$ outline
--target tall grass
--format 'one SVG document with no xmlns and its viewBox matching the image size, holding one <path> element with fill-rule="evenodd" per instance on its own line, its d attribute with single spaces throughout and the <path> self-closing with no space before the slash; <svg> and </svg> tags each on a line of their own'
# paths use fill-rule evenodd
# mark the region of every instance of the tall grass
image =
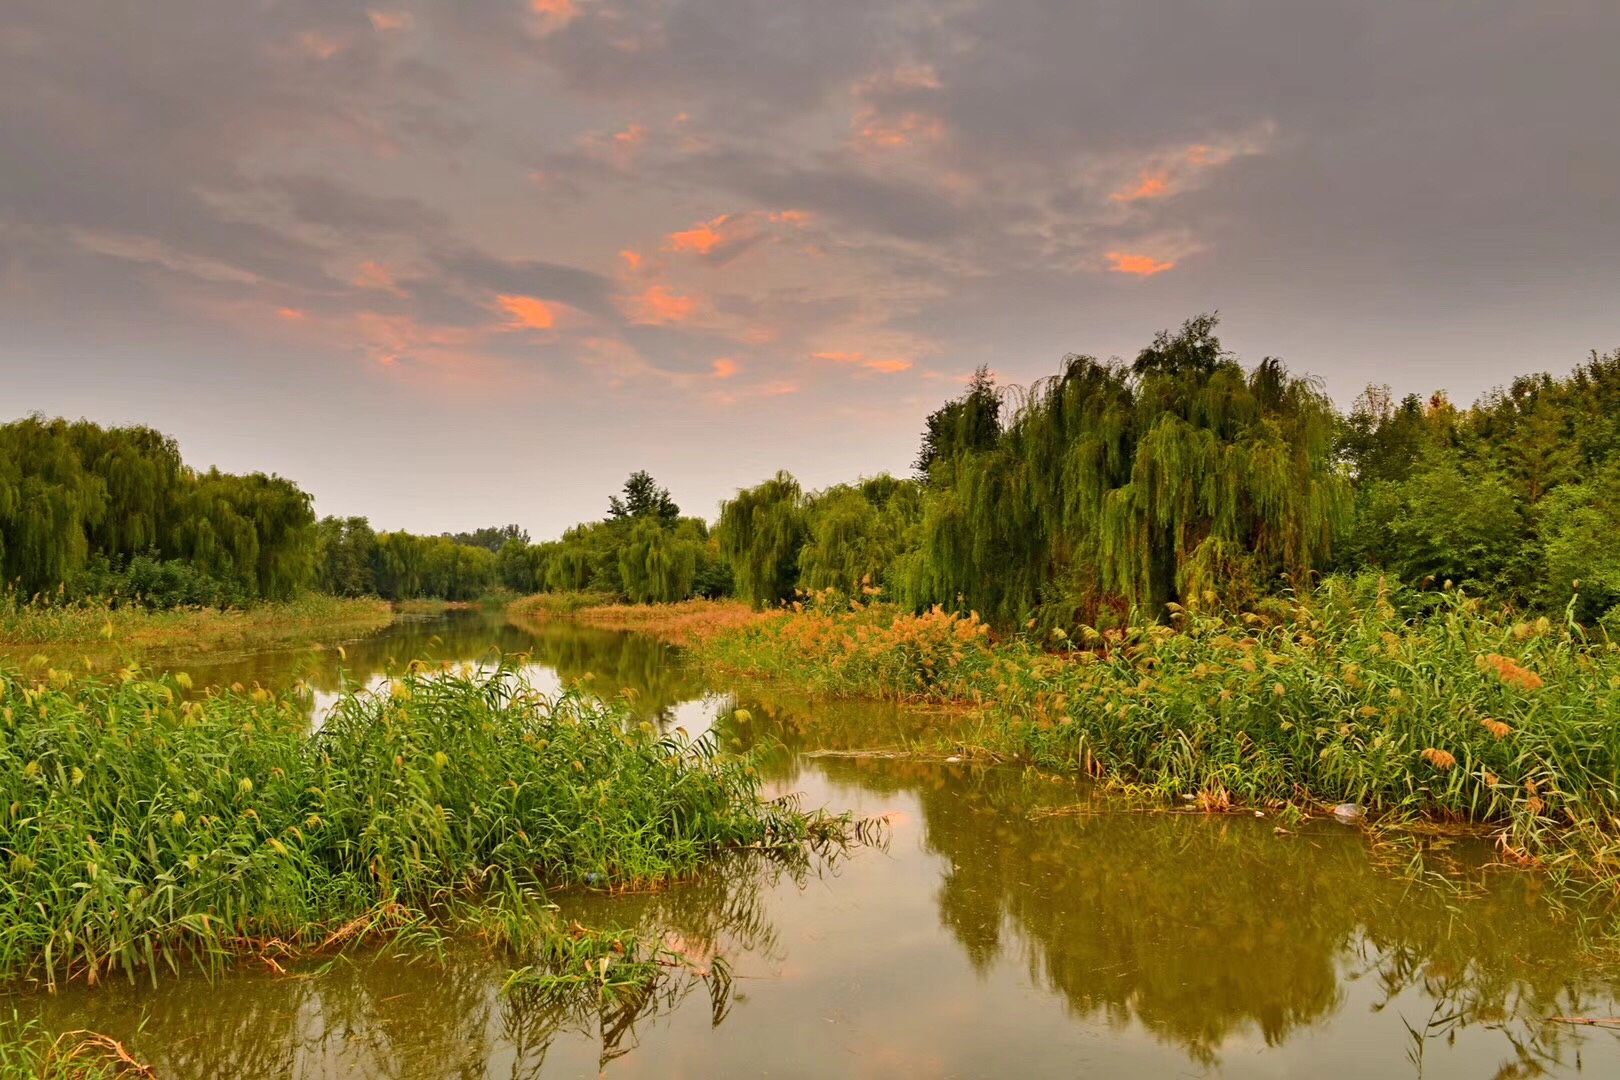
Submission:
<svg viewBox="0 0 1620 1080">
<path fill-rule="evenodd" d="M 711 642 L 702 653 L 714 665 L 791 678 L 821 692 L 968 704 L 981 709 L 993 748 L 1046 764 L 1072 767 L 1216 809 L 1235 804 L 1354 802 L 1372 809 L 1496 825 L 1505 851 L 1519 858 L 1578 863 L 1609 876 L 1620 853 L 1620 647 L 1567 621 L 1521 620 L 1454 591 L 1420 598 L 1390 591 L 1375 579 L 1331 579 L 1310 593 L 1240 617 L 1177 610 L 1173 622 L 1068 637 L 992 639 L 977 618 L 938 610 L 920 616 L 823 595 L 794 618 L 757 623 Z"/>
<path fill-rule="evenodd" d="M 566 620 L 610 630 L 632 630 L 681 644 L 706 640 L 776 617 L 774 613 L 760 612 L 737 600 L 690 599 L 671 603 L 643 604 L 622 604 L 598 593 L 560 593 L 529 596 L 507 606 L 507 612 L 516 622 L 541 623 L 550 620 Z"/>
<path fill-rule="evenodd" d="M 62 601 L 0 593 L 0 648 L 59 645 L 122 649 L 255 647 L 265 648 L 375 630 L 387 625 L 393 617 L 388 603 L 375 599 L 347 599 L 312 593 L 291 601 L 257 603 L 241 609 L 189 608 L 152 612 L 138 605 L 115 605 L 103 600 Z"/>
<path fill-rule="evenodd" d="M 538 695 L 513 668 L 433 670 L 417 665 L 380 691 L 346 695 L 312 735 L 295 696 L 225 691 L 185 701 L 185 676 L 154 682 L 129 669 L 112 678 L 84 680 L 54 669 L 37 680 L 0 672 L 0 977 L 97 979 L 217 963 L 245 951 L 270 959 L 377 934 L 412 935 L 465 915 L 467 898 L 497 898 L 472 921 L 487 932 L 516 940 L 541 908 L 546 883 L 629 885 L 684 875 L 724 848 L 788 846 L 838 833 L 840 824 L 761 797 L 758 777 L 747 761 L 718 755 L 711 743 L 664 738 L 593 698 Z"/>
</svg>

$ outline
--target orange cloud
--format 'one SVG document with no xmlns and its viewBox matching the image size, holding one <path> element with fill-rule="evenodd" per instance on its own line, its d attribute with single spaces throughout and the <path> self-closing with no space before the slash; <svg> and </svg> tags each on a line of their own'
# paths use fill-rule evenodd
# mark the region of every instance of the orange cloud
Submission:
<svg viewBox="0 0 1620 1080">
<path fill-rule="evenodd" d="M 812 214 L 808 211 L 796 210 L 787 210 L 769 214 L 770 221 L 775 222 L 798 225 L 808 225 L 812 218 Z"/>
<path fill-rule="evenodd" d="M 647 135 L 647 130 L 645 126 L 639 123 L 633 123 L 624 130 L 614 134 L 613 139 L 622 146 L 629 147 L 634 147 L 644 142 Z"/>
<path fill-rule="evenodd" d="M 903 66 L 890 71 L 880 72 L 856 82 L 850 91 L 856 103 L 852 121 L 856 142 L 869 147 L 893 148 L 924 141 L 938 141 L 944 137 L 946 129 L 943 119 L 927 110 L 927 100 L 942 88 L 933 68 L 925 66 Z"/>
<path fill-rule="evenodd" d="M 635 272 L 639 270 L 643 261 L 643 257 L 636 251 L 629 249 L 624 249 L 619 252 L 619 256 L 625 263 L 630 272 Z"/>
<path fill-rule="evenodd" d="M 283 307 L 278 309 L 277 313 L 279 317 L 287 321 L 295 322 L 302 321 L 306 318 L 306 313 L 301 310 L 289 307 Z"/>
<path fill-rule="evenodd" d="M 797 383 L 783 380 L 761 385 L 757 392 L 763 396 L 780 396 L 792 394 L 798 392 L 799 388 Z"/>
<path fill-rule="evenodd" d="M 510 327 L 514 329 L 549 329 L 555 324 L 555 318 L 550 308 L 544 303 L 536 298 L 520 295 L 503 295 L 497 297 L 498 306 L 511 317 Z"/>
<path fill-rule="evenodd" d="M 1169 194 L 1171 190 L 1170 174 L 1166 171 L 1152 172 L 1148 170 L 1143 170 L 1136 185 L 1125 190 L 1113 193 L 1110 197 L 1113 201 L 1128 202 L 1159 197 Z"/>
<path fill-rule="evenodd" d="M 393 12 L 374 9 L 368 9 L 367 15 L 374 29 L 379 32 L 385 32 L 410 28 L 413 22 L 413 16 L 407 12 Z"/>
<path fill-rule="evenodd" d="M 823 351 L 812 354 L 814 358 L 842 365 L 853 366 L 880 373 L 891 374 L 907 371 L 913 367 L 913 360 L 901 358 L 871 358 L 860 352 Z"/>
<path fill-rule="evenodd" d="M 712 361 L 712 377 L 719 380 L 729 379 L 738 373 L 740 368 L 736 361 L 730 358 L 722 358 Z"/>
<path fill-rule="evenodd" d="M 540 19 L 540 31 L 544 34 L 550 34 L 564 27 L 578 16 L 579 12 L 575 0 L 530 0 L 530 10 Z"/>
<path fill-rule="evenodd" d="M 721 231 L 728 221 L 732 220 L 730 215 L 723 214 L 706 223 L 702 223 L 688 230 L 671 233 L 665 239 L 664 250 L 702 254 L 708 254 L 726 241 Z"/>
<path fill-rule="evenodd" d="M 344 48 L 343 43 L 327 37 L 317 32 L 310 31 L 299 34 L 297 41 L 300 47 L 307 55 L 323 61 L 330 59 Z"/>
<path fill-rule="evenodd" d="M 1176 265 L 1175 260 L 1160 262 L 1150 256 L 1129 254 L 1120 252 L 1109 252 L 1106 256 L 1111 262 L 1110 271 L 1145 277 L 1152 276 L 1170 270 Z"/>
<path fill-rule="evenodd" d="M 486 359 L 476 350 L 483 331 L 471 328 L 423 324 L 408 315 L 389 315 L 373 311 L 360 311 L 354 317 L 354 329 L 364 352 L 375 362 L 385 367 L 392 367 L 403 360 L 418 368 L 431 368 L 440 372 L 464 377 L 469 373 L 486 366 Z"/>
<path fill-rule="evenodd" d="M 916 112 L 906 112 L 894 117 L 885 117 L 872 110 L 864 110 L 856 114 L 855 123 L 857 141 L 868 146 L 883 148 L 895 148 L 921 141 L 937 141 L 944 137 L 945 127 L 941 119 Z"/>
<path fill-rule="evenodd" d="M 649 324 L 660 324 L 680 322 L 689 319 L 697 309 L 697 302 L 695 298 L 674 293 L 667 286 L 654 285 L 632 299 L 632 304 L 637 322 Z"/>
<path fill-rule="evenodd" d="M 360 288 L 378 289 L 393 292 L 398 292 L 397 284 L 391 272 L 385 267 L 375 262 L 368 261 L 362 263 L 352 281 L 353 285 Z"/>
</svg>

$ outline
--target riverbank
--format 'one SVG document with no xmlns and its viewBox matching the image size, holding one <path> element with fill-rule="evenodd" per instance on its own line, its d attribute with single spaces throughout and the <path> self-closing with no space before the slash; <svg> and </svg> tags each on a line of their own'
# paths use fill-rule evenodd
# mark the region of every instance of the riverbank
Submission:
<svg viewBox="0 0 1620 1080">
<path fill-rule="evenodd" d="M 519 599 L 506 607 L 508 616 L 520 621 L 567 620 L 604 629 L 646 633 L 680 645 L 695 646 L 771 621 L 787 618 L 787 613 L 779 611 L 757 611 L 741 601 L 696 599 L 667 604 L 623 604 L 610 595 L 590 593 L 541 593 Z"/>
<path fill-rule="evenodd" d="M 468 928 L 492 942 L 571 956 L 580 938 L 558 926 L 544 905 L 545 886 L 584 883 L 620 889 L 690 874 L 722 851 L 740 848 L 794 849 L 842 835 L 843 823 L 762 798 L 758 776 L 747 761 L 629 724 L 620 710 L 577 695 L 543 698 L 510 669 L 473 675 L 415 666 L 383 692 L 345 694 L 312 736 L 295 696 L 224 690 L 183 701 L 184 679 L 79 679 L 59 670 L 43 683 L 0 672 L 0 803 L 13 808 L 0 825 L 7 877 L 0 901 L 0 978 L 44 983 L 146 975 L 190 965 L 211 969 L 246 955 L 271 965 L 367 939 L 408 939 L 421 950 L 439 929 Z"/>
<path fill-rule="evenodd" d="M 265 650 L 312 642 L 334 642 L 371 633 L 389 624 L 396 615 L 390 603 L 376 598 L 342 598 L 313 594 L 292 601 L 260 604 L 238 609 L 180 609 L 153 612 L 137 606 L 112 607 L 95 603 L 62 605 L 0 604 L 0 651 L 24 655 L 33 648 L 47 653 L 72 646 L 75 657 L 87 647 L 97 652 L 112 651 L 122 656 L 181 649 L 190 651 Z"/>
<path fill-rule="evenodd" d="M 1073 770 L 1162 799 L 1218 810 L 1350 804 L 1353 813 L 1489 826 L 1506 857 L 1615 878 L 1620 836 L 1620 647 L 1548 619 L 1520 620 L 1453 592 L 1417 597 L 1393 593 L 1367 578 L 1336 580 L 1263 614 L 1226 617 L 1178 610 L 1174 626 L 1152 625 L 1036 641 L 1024 634 L 997 637 L 977 616 L 937 611 L 917 615 L 824 592 L 791 611 L 759 615 L 721 605 L 587 609 L 569 615 L 675 637 L 708 669 L 783 680 L 823 697 L 862 697 L 972 709 L 979 717 L 973 745 L 958 748 Z"/>
</svg>

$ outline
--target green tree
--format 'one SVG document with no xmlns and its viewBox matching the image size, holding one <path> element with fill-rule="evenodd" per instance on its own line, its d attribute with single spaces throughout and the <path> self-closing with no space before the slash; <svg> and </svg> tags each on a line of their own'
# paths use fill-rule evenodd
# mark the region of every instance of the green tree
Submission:
<svg viewBox="0 0 1620 1080">
<path fill-rule="evenodd" d="M 680 515 L 679 507 L 673 501 L 668 490 L 659 486 L 651 475 L 644 471 L 637 471 L 628 478 L 623 486 L 623 497 L 610 496 L 608 518 L 611 522 L 654 518 L 667 525 L 673 525 Z"/>
<path fill-rule="evenodd" d="M 797 481 L 785 471 L 753 488 L 740 490 L 735 498 L 723 504 L 716 534 L 721 551 L 731 567 L 738 595 L 757 607 L 775 603 L 791 594 L 797 580 L 799 553 L 807 534 L 803 492 Z"/>
</svg>

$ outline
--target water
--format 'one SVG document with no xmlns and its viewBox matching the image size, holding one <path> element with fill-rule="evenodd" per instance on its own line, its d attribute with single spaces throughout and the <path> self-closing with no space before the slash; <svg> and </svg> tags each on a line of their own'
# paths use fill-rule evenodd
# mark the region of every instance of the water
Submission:
<svg viewBox="0 0 1620 1080">
<path fill-rule="evenodd" d="M 953 718 L 870 705 L 816 704 L 758 687 L 707 686 L 682 668 L 672 648 L 648 638 L 558 623 L 521 629 L 479 612 L 407 623 L 336 650 L 170 660 L 198 681 L 282 684 L 304 678 L 324 702 L 346 685 L 372 684 L 412 655 L 471 660 L 528 650 L 541 682 L 584 678 L 606 697 L 627 690 L 637 710 L 663 727 L 700 731 L 717 722 L 728 745 L 780 739 L 770 783 L 835 809 L 888 817 L 889 843 L 803 868 L 734 860 L 694 883 L 638 896 L 557 893 L 563 911 L 588 925 L 634 925 L 665 937 L 699 962 L 718 952 L 735 975 L 727 996 L 696 980 L 672 980 L 651 998 L 612 1005 L 500 995 L 511 961 L 462 942 L 440 964 L 364 955 L 303 967 L 290 977 L 243 969 L 210 984 L 193 977 L 24 999 L 57 1029 L 89 1027 L 125 1040 L 164 1077 L 802 1076 L 1481 1077 L 1620 1075 L 1620 1040 L 1612 1031 L 1547 1022 L 1550 1017 L 1619 1015 L 1620 962 L 1592 942 L 1604 914 L 1533 875 L 1494 867 L 1480 845 L 1444 842 L 1429 853 L 1446 879 L 1417 883 L 1401 871 L 1409 852 L 1373 849 L 1359 830 L 1323 820 L 1280 835 L 1272 818 L 1136 812 L 1069 779 L 958 763 L 820 753 L 891 746 Z M 746 725 L 728 719 L 734 702 L 753 713 Z"/>
</svg>

